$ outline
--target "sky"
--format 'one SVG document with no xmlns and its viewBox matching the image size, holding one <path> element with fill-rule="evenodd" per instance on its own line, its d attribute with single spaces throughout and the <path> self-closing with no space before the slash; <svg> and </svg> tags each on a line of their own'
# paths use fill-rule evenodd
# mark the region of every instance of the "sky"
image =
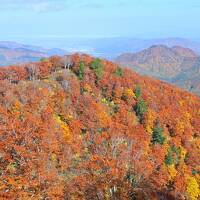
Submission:
<svg viewBox="0 0 200 200">
<path fill-rule="evenodd" d="M 200 0 L 0 0 L 0 25 L 1 29 L 0 34 L 0 40 L 16 40 L 20 39 L 26 41 L 30 40 L 30 38 L 54 38 L 77 37 L 83 37 L 87 38 L 98 37 L 123 37 L 146 38 L 184 37 L 189 39 L 200 38 L 200 28 L 199 24 L 200 14 Z"/>
</svg>

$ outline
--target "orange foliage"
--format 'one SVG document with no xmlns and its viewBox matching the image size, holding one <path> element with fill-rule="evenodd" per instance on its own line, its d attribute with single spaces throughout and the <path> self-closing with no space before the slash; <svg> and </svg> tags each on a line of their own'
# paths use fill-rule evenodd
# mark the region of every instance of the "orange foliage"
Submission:
<svg viewBox="0 0 200 200">
<path fill-rule="evenodd" d="M 108 61 L 102 61 L 104 71 L 102 76 L 97 80 L 94 71 L 89 68 L 90 64 L 93 60 L 91 56 L 75 54 L 71 56 L 70 71 L 66 69 L 62 58 L 54 56 L 43 62 L 0 68 L 0 199 L 84 199 L 110 199 L 144 199 L 148 197 L 153 200 L 161 197 L 178 199 L 190 197 L 198 199 L 199 187 L 199 151 L 200 119 L 199 115 L 200 101 L 199 97 L 195 96 L 162 82 L 141 76 L 128 69 L 123 69 L 123 76 L 117 76 L 115 72 L 118 66 Z M 158 122 L 162 128 L 166 139 L 164 143 L 152 144 L 153 128 Z M 134 109 L 140 98 L 149 106 L 142 119 L 138 118 Z M 84 62 L 84 80 L 79 80 L 76 73 L 80 63 Z M 143 95 L 137 98 L 134 92 L 135 86 L 140 86 Z M 168 152 L 173 146 L 173 153 Z"/>
</svg>

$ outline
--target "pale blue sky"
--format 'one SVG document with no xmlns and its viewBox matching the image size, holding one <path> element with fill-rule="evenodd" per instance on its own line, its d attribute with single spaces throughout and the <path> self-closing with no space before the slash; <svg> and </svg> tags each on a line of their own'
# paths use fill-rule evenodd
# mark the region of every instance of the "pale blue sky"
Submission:
<svg viewBox="0 0 200 200">
<path fill-rule="evenodd" d="M 68 36 L 75 37 L 94 37 L 101 36 L 105 37 L 122 36 L 142 38 L 182 37 L 191 39 L 200 38 L 200 27 L 199 23 L 200 17 L 200 0 L 0 0 L 0 25 L 1 29 L 0 34 L 0 40 L 17 40 L 17 38 L 26 38 L 49 37 L 64 37 Z"/>
</svg>

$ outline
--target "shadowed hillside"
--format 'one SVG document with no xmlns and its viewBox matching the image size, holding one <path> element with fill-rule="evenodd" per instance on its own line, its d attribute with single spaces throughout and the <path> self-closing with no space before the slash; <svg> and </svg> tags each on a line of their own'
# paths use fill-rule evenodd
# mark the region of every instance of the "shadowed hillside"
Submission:
<svg viewBox="0 0 200 200">
<path fill-rule="evenodd" d="M 200 65 L 199 58 L 192 50 L 185 48 L 177 46 L 171 48 L 161 45 L 153 46 L 147 49 L 137 53 L 129 53 L 123 54 L 116 58 L 116 62 L 122 65 L 130 67 L 140 73 L 160 79 L 172 83 L 181 87 L 187 90 L 195 93 L 200 95 Z"/>
</svg>

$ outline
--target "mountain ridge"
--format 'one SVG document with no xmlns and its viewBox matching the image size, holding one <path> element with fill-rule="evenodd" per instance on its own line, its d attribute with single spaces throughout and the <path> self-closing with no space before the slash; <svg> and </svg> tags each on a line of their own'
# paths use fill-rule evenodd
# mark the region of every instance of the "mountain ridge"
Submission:
<svg viewBox="0 0 200 200">
<path fill-rule="evenodd" d="M 194 91 L 198 94 L 200 94 L 198 81 L 192 82 L 193 77 L 197 77 L 195 80 L 200 79 L 200 75 L 198 69 L 200 67 L 199 56 L 195 52 L 190 49 L 178 46 L 172 47 L 172 48 L 162 45 L 154 45 L 149 48 L 144 50 L 137 53 L 127 53 L 121 55 L 116 58 L 116 62 L 122 65 L 131 67 L 138 72 L 147 75 L 172 83 L 181 87 L 185 89 Z M 190 73 L 190 70 L 195 71 L 195 69 L 197 73 Z M 185 75 L 188 73 L 191 77 Z M 187 79 L 190 79 L 189 85 Z"/>
<path fill-rule="evenodd" d="M 54 48 L 50 49 L 46 49 L 42 47 L 38 46 L 30 45 L 25 45 L 20 43 L 7 41 L 0 41 L 0 66 L 4 66 L 8 65 L 24 63 L 25 62 L 38 61 L 42 58 L 46 58 L 53 55 L 58 55 L 62 56 L 68 53 L 67 52 L 67 51 L 60 49 Z"/>
</svg>

